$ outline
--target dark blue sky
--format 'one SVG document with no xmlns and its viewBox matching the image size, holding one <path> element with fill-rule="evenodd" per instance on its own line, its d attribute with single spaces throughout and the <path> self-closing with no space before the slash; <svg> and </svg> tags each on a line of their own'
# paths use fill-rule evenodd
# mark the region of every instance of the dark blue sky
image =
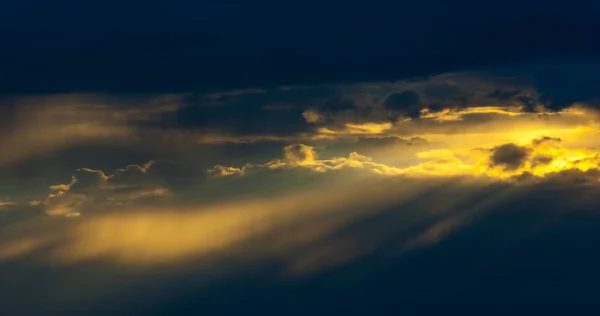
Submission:
<svg viewBox="0 0 600 316">
<path fill-rule="evenodd" d="M 597 40 L 599 5 L 594 1 L 578 0 L 566 2 L 510 1 L 489 2 L 468 0 L 452 1 L 431 0 L 410 2 L 372 1 L 304 1 L 300 2 L 221 0 L 189 1 L 105 1 L 94 3 L 74 1 L 9 0 L 0 4 L 0 68 L 3 74 L 0 78 L 0 93 L 35 93 L 87 91 L 155 92 L 237 88 L 241 87 L 350 81 L 390 80 L 548 57 L 594 57 L 600 54 L 600 44 Z"/>
</svg>

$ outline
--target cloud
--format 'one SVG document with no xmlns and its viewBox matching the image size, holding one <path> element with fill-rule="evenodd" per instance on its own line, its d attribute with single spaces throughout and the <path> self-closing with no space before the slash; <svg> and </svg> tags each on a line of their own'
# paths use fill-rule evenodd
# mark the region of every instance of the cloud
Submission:
<svg viewBox="0 0 600 316">
<path fill-rule="evenodd" d="M 516 97 L 521 94 L 522 91 L 518 89 L 514 90 L 508 90 L 496 89 L 488 95 L 488 96 L 492 98 L 496 98 L 502 101 L 505 101 L 510 100 Z"/>
<path fill-rule="evenodd" d="M 307 146 L 303 144 L 294 144 L 287 146 L 283 149 L 285 159 L 291 163 L 296 164 L 301 166 L 304 165 L 309 165 L 315 163 L 316 153 L 313 147 Z"/>
<path fill-rule="evenodd" d="M 308 109 L 302 113 L 303 118 L 305 119 L 307 123 L 318 123 L 323 120 L 322 116 L 318 113 L 312 110 Z"/>
<path fill-rule="evenodd" d="M 99 190 L 104 189 L 108 181 L 109 177 L 104 174 L 101 170 L 94 170 L 86 168 L 82 168 L 75 171 L 73 175 L 73 179 L 72 183 L 68 185 L 68 191 L 74 193 L 85 193 L 91 190 Z"/>
<path fill-rule="evenodd" d="M 207 171 L 221 176 L 227 176 L 236 174 L 243 175 L 245 170 L 257 168 L 262 169 L 264 168 L 273 170 L 280 169 L 289 169 L 302 168 L 318 172 L 324 172 L 343 169 L 366 169 L 378 174 L 399 174 L 402 170 L 375 162 L 369 157 L 353 152 L 346 157 L 336 157 L 329 159 L 318 159 L 318 154 L 314 147 L 303 144 L 293 144 L 283 148 L 283 159 L 274 159 L 266 163 L 253 165 L 247 163 L 243 168 L 229 167 L 218 165 Z"/>
<path fill-rule="evenodd" d="M 173 167 L 174 163 L 166 161 L 151 161 L 143 165 L 129 165 L 107 175 L 103 171 L 84 168 L 77 170 L 73 173 L 71 182 L 67 184 L 59 184 L 49 187 L 53 192 L 46 197 L 41 203 L 47 215 L 73 217 L 87 212 L 100 210 L 112 207 L 121 207 L 133 204 L 155 203 L 172 195 L 173 191 L 190 184 L 182 175 L 182 167 Z M 193 177 L 193 174 L 188 173 L 188 176 Z"/>
<path fill-rule="evenodd" d="M 299 14 L 276 15 L 254 6 L 208 3 L 177 7 L 151 8 L 149 16 L 128 17 L 134 6 L 114 10 L 97 7 L 88 14 L 47 20 L 36 15 L 20 15 L 26 27 L 12 26 L 14 19 L 0 19 L 11 31 L 0 52 L 0 198 L 0 223 L 0 293 L 6 293 L 0 314 L 41 314 L 10 311 L 13 306 L 44 310 L 126 307 L 133 306 L 158 313 L 198 309 L 236 315 L 264 305 L 279 315 L 301 305 L 299 313 L 358 311 L 367 305 L 390 306 L 399 300 L 456 294 L 531 295 L 594 293 L 597 264 L 592 256 L 599 240 L 598 201 L 600 170 L 597 62 L 582 60 L 581 55 L 598 55 L 595 8 L 510 2 L 480 15 L 472 7 L 485 7 L 470 1 L 432 10 L 429 2 L 402 3 L 384 10 L 379 5 L 308 6 L 296 8 Z M 548 60 L 541 63 L 513 63 L 548 54 L 579 57 L 575 66 Z M 55 91 L 108 91 L 151 92 L 147 95 L 105 94 L 43 95 Z M 66 9 L 60 2 L 43 10 L 49 17 Z M 157 15 L 164 34 L 150 37 Z M 197 32 L 199 20 L 215 27 Z M 333 14 L 349 23 L 331 23 Z M 114 33 L 113 26 L 135 25 Z M 438 74 L 462 68 L 467 72 Z M 2 12 L 21 11 L 19 5 Z M 228 28 L 243 36 L 230 36 Z M 426 77 L 403 80 L 418 74 Z"/>
<path fill-rule="evenodd" d="M 167 95 L 150 98 L 133 99 L 95 95 L 51 95 L 49 96 L 34 96 L 0 99 L 0 104 L 11 108 L 11 114 L 2 125 L 5 136 L 0 139 L 0 151 L 4 152 L 0 157 L 0 166 L 14 164 L 46 153 L 68 148 L 79 145 L 100 144 L 134 144 L 138 136 L 138 128 L 140 124 L 159 119 L 162 115 L 176 110 L 179 106 L 180 96 Z M 137 107 L 141 103 L 145 107 Z"/>
<path fill-rule="evenodd" d="M 13 206 L 18 204 L 17 203 L 12 201 L 8 201 L 4 200 L 5 201 L 0 201 L 0 209 L 7 207 Z"/>
<path fill-rule="evenodd" d="M 210 175 L 222 177 L 227 176 L 238 174 L 243 174 L 244 170 L 244 168 L 229 167 L 220 165 L 217 165 L 207 171 L 208 174 Z"/>
<path fill-rule="evenodd" d="M 39 206 L 43 203 L 41 201 L 35 200 L 30 200 L 32 201 L 28 201 L 28 205 L 33 206 Z"/>
<path fill-rule="evenodd" d="M 301 168 L 310 170 L 316 172 L 322 172 L 335 171 L 345 169 L 363 169 L 379 175 L 395 176 L 393 175 L 437 176 L 441 175 L 450 176 L 464 174 L 469 174 L 475 167 L 467 164 L 455 157 L 452 151 L 448 150 L 436 150 L 428 151 L 417 154 L 419 158 L 427 161 L 405 168 L 400 168 L 383 164 L 375 161 L 370 157 L 362 155 L 357 152 L 352 152 L 346 157 L 333 157 L 329 159 L 318 159 L 318 154 L 314 147 L 309 146 L 302 144 L 293 144 L 283 148 L 284 159 L 274 159 L 264 164 L 251 165 L 247 164 L 244 168 L 244 170 L 252 168 L 281 169 L 288 169 Z M 238 174 L 243 175 L 242 171 L 232 173 L 222 173 L 223 176 Z M 227 167 L 232 170 L 239 170 L 239 168 L 231 167 Z M 222 169 L 223 165 L 215 168 Z"/>
<path fill-rule="evenodd" d="M 555 145 L 561 145 L 559 144 L 562 140 L 561 139 L 556 137 L 551 137 L 545 136 L 540 138 L 532 140 L 532 145 L 534 146 L 538 146 L 547 144 L 550 146 Z"/>
<path fill-rule="evenodd" d="M 4 127 L 13 130 L 0 143 L 7 153 L 0 158 L 0 164 L 6 165 L 24 161 L 48 152 L 80 146 L 106 145 L 111 146 L 123 145 L 163 156 L 183 155 L 193 150 L 189 143 L 213 146 L 236 144 L 273 143 L 311 143 L 319 140 L 346 141 L 368 135 L 411 138 L 418 135 L 429 139 L 428 134 L 453 134 L 471 132 L 497 133 L 506 129 L 508 124 L 517 128 L 538 129 L 545 125 L 554 127 L 568 121 L 579 120 L 584 125 L 585 116 L 576 117 L 574 108 L 546 109 L 538 102 L 534 84 L 516 75 L 512 77 L 478 72 L 435 75 L 422 80 L 410 80 L 394 82 L 371 82 L 333 85 L 272 87 L 256 90 L 240 90 L 172 95 L 156 95 L 145 97 L 94 95 L 62 95 L 38 97 L 4 98 L 2 103 L 14 103 Z M 531 98 L 535 104 L 524 110 L 521 97 Z M 591 109 L 580 110 L 576 111 L 591 113 Z"/>
<path fill-rule="evenodd" d="M 547 178 L 554 179 L 561 174 L 565 173 L 574 174 L 579 174 L 582 178 L 588 178 L 587 172 L 595 172 L 600 167 L 597 152 L 586 148 L 574 149 L 568 149 L 562 146 L 562 142 L 560 138 L 547 137 L 543 137 L 532 140 L 529 144 L 519 145 L 512 143 L 504 144 L 490 149 L 489 163 L 492 168 L 486 172 L 488 173 L 513 177 L 531 175 L 541 178 Z M 496 167 L 500 167 L 503 171 L 499 171 Z"/>
<path fill-rule="evenodd" d="M 199 95 L 193 95 L 184 100 L 185 105 L 171 116 L 151 126 L 170 130 L 175 129 L 186 129 L 237 136 L 288 136 L 310 131 L 314 128 L 304 122 L 303 114 L 310 104 L 331 98 L 335 94 L 335 90 L 327 87 L 313 87 L 308 89 L 289 89 L 275 88 L 254 92 L 226 93 Z M 314 112 L 310 118 L 316 119 Z"/>
<path fill-rule="evenodd" d="M 432 76 L 424 80 L 410 80 L 391 83 L 381 82 L 310 86 L 274 87 L 257 91 L 240 91 L 187 95 L 181 102 L 183 106 L 143 125 L 146 134 L 150 132 L 158 135 L 172 135 L 171 139 L 191 137 L 204 144 L 247 143 L 276 141 L 305 143 L 317 139 L 338 139 L 370 134 L 380 134 L 388 136 L 414 136 L 424 132 L 421 128 L 453 131 L 457 128 L 472 128 L 487 122 L 494 123 L 511 119 L 522 121 L 530 117 L 518 117 L 524 112 L 519 97 L 537 97 L 531 83 L 522 80 L 518 77 L 507 79 L 503 77 L 478 73 L 459 73 Z M 544 113 L 544 107 L 524 111 Z"/>
<path fill-rule="evenodd" d="M 600 69 L 600 64 L 596 61 L 591 61 L 579 60 L 575 62 L 568 62 L 564 60 L 546 64 L 540 63 L 536 63 L 532 64 L 530 70 L 536 81 L 536 89 L 540 95 L 539 99 L 547 108 L 555 110 L 560 110 L 571 106 L 576 103 L 589 103 L 598 105 L 597 101 L 600 96 L 598 90 L 598 86 L 596 82 L 592 80 Z"/>
<path fill-rule="evenodd" d="M 526 159 L 529 154 L 529 149 L 526 147 L 520 146 L 513 144 L 505 144 L 499 146 L 492 149 L 492 154 L 490 160 L 492 166 L 501 166 L 509 170 L 516 170 L 524 164 Z"/>
<path fill-rule="evenodd" d="M 481 176 L 510 181 L 517 181 L 524 180 L 526 175 L 530 175 L 537 179 L 551 178 L 558 174 L 572 170 L 587 173 L 600 168 L 599 153 L 588 149 L 569 149 L 562 147 L 560 138 L 542 137 L 531 140 L 525 144 L 506 143 L 484 148 L 472 148 L 464 150 L 442 149 L 430 149 L 424 148 L 413 153 L 416 159 L 404 160 L 404 165 L 400 167 L 388 165 L 356 152 L 351 152 L 347 157 L 335 156 L 325 159 L 319 159 L 317 150 L 313 147 L 303 144 L 295 144 L 284 147 L 283 152 L 284 159 L 275 159 L 263 164 L 246 164 L 243 168 L 218 166 L 208 171 L 220 176 L 243 175 L 246 170 L 255 169 L 307 169 L 314 172 L 324 172 L 348 169 L 360 169 L 367 170 L 377 175 L 423 177 L 449 177 L 458 176 L 481 177 Z"/>
<path fill-rule="evenodd" d="M 385 107 L 391 110 L 400 112 L 405 116 L 412 118 L 418 118 L 420 111 L 422 107 L 420 101 L 420 95 L 414 91 L 409 90 L 389 95 L 385 100 Z"/>
</svg>

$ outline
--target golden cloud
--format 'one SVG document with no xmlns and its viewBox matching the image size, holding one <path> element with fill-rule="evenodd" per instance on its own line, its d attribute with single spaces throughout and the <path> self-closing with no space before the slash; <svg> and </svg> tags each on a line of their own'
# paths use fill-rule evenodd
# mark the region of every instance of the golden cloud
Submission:
<svg viewBox="0 0 600 316">
<path fill-rule="evenodd" d="M 358 124 L 352 123 L 345 123 L 343 129 L 337 130 L 333 130 L 326 127 L 321 127 L 317 130 L 318 134 L 326 135 L 330 136 L 334 136 L 371 135 L 378 135 L 382 134 L 387 131 L 389 131 L 393 128 L 393 124 L 390 122 L 379 123 L 373 122 L 369 122 L 365 123 Z"/>
<path fill-rule="evenodd" d="M 307 110 L 303 112 L 302 115 L 306 122 L 312 124 L 321 122 L 323 119 L 322 115 L 315 111 L 311 110 Z"/>
<path fill-rule="evenodd" d="M 437 176 L 484 176 L 495 178 L 513 180 L 519 175 L 529 174 L 540 178 L 550 174 L 554 174 L 570 170 L 577 170 L 583 172 L 600 169 L 600 155 L 595 151 L 585 148 L 563 148 L 561 138 L 543 137 L 534 139 L 525 144 L 507 143 L 465 150 L 439 149 L 417 152 L 415 156 L 420 160 L 417 164 L 402 168 L 378 163 L 371 158 L 355 152 L 350 153 L 348 157 L 336 157 L 329 159 L 318 159 L 318 153 L 314 147 L 302 144 L 296 144 L 284 147 L 284 158 L 272 160 L 264 164 L 254 165 L 247 165 L 243 168 L 266 168 L 270 169 L 291 168 L 302 168 L 317 172 L 324 172 L 349 168 L 366 169 L 380 175 Z M 226 176 L 236 174 L 242 174 L 242 168 L 217 166 L 220 176 Z"/>
</svg>

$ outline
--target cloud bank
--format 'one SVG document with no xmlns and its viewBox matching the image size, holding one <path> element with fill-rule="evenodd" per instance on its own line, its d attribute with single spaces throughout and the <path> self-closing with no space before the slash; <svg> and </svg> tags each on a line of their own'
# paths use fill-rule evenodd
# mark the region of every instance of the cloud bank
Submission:
<svg viewBox="0 0 600 316">
<path fill-rule="evenodd" d="M 114 301 L 123 288 L 134 301 L 145 296 L 147 310 L 161 311 L 174 309 L 238 311 L 253 304 L 282 312 L 287 304 L 299 299 L 308 312 L 322 306 L 333 309 L 365 297 L 389 304 L 392 296 L 410 299 L 462 293 L 474 295 L 483 291 L 533 293 L 593 292 L 576 276 L 548 285 L 533 277 L 537 271 L 572 274 L 586 259 L 594 264 L 580 268 L 595 281 L 595 260 L 590 256 L 598 239 L 597 201 L 600 172 L 598 109 L 593 94 L 582 87 L 578 96 L 550 88 L 553 82 L 515 75 L 511 68 L 477 73 L 452 73 L 403 81 L 272 87 L 164 95 L 52 95 L 3 98 L 0 146 L 0 270 L 2 293 L 9 293 L 8 311 L 93 309 L 103 304 L 130 311 L 130 303 Z M 258 295 L 273 296 L 283 305 L 269 305 Z M 532 65 L 540 73 L 562 70 L 547 66 Z M 306 288 L 321 288 L 313 297 Z M 24 309 L 23 296 L 32 302 Z M 573 263 L 565 262 L 560 256 L 573 258 Z"/>
</svg>

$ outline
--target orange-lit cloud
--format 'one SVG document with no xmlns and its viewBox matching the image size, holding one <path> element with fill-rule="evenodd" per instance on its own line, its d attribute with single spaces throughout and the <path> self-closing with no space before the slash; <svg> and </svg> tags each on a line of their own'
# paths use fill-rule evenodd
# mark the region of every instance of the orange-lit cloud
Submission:
<svg viewBox="0 0 600 316">
<path fill-rule="evenodd" d="M 312 123 L 317 123 L 323 120 L 323 117 L 318 113 L 312 110 L 307 110 L 302 113 L 303 118 L 305 119 L 307 123 L 314 124 Z"/>
<path fill-rule="evenodd" d="M 318 159 L 316 148 L 302 144 L 297 144 L 284 147 L 284 158 L 272 160 L 264 164 L 256 165 L 246 165 L 244 168 L 266 168 L 270 169 L 291 168 L 303 168 L 317 172 L 323 172 L 348 168 L 369 169 L 375 174 L 386 175 L 437 176 L 457 176 L 461 175 L 478 176 L 484 176 L 503 179 L 511 179 L 524 174 L 530 174 L 536 177 L 542 177 L 568 170 L 578 170 L 584 172 L 598 169 L 600 161 L 598 153 L 593 150 L 585 148 L 580 149 L 563 147 L 559 138 L 541 137 L 524 144 L 506 143 L 487 147 L 464 150 L 443 149 L 427 150 L 416 153 L 419 163 L 403 168 L 391 166 L 376 162 L 371 158 L 352 151 L 347 157 L 337 157 L 329 159 Z M 218 175 L 225 176 L 242 173 L 243 168 L 229 167 L 218 166 L 211 170 L 222 170 Z"/>
<path fill-rule="evenodd" d="M 340 130 L 331 130 L 324 127 L 319 129 L 318 133 L 326 135 L 375 135 L 382 134 L 387 131 L 391 130 L 393 126 L 389 121 L 384 123 L 361 123 L 363 124 L 346 123 L 344 129 Z"/>
</svg>

